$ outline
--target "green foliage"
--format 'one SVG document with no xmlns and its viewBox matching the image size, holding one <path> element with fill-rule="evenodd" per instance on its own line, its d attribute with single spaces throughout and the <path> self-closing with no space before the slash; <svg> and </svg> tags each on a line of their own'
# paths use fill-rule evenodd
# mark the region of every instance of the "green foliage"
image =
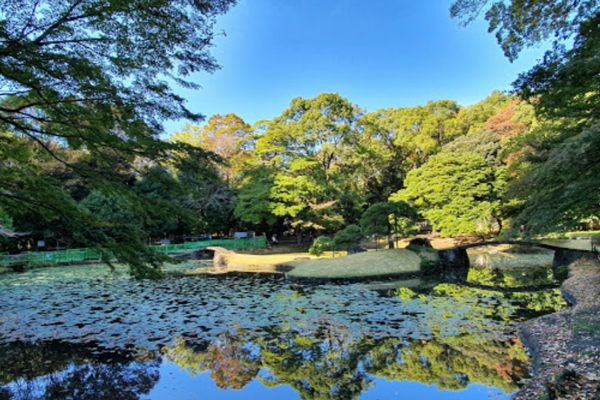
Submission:
<svg viewBox="0 0 600 400">
<path fill-rule="evenodd" d="M 316 256 L 321 256 L 324 252 L 334 250 L 334 241 L 328 236 L 323 235 L 316 238 L 309 249 L 309 253 Z"/>
<path fill-rule="evenodd" d="M 494 32 L 507 57 L 511 60 L 515 60 L 522 49 L 552 39 L 553 45 L 542 60 L 529 71 L 520 75 L 513 85 L 520 96 L 531 103 L 541 124 L 523 135 L 512 139 L 512 175 L 510 203 L 506 207 L 514 217 L 511 225 L 513 234 L 533 235 L 567 230 L 581 220 L 597 213 L 598 199 L 590 190 L 598 185 L 595 168 L 590 155 L 597 151 L 594 137 L 600 111 L 600 64 L 598 60 L 600 4 L 594 0 L 558 1 L 548 0 L 538 1 L 456 0 L 451 9 L 451 14 L 469 24 L 484 10 L 490 32 Z"/>
<path fill-rule="evenodd" d="M 271 211 L 271 194 L 274 183 L 274 179 L 272 171 L 265 167 L 260 167 L 246 171 L 239 190 L 236 201 L 234 211 L 234 216 L 243 222 L 251 225 L 268 227 L 272 225 L 276 222 L 276 218 Z"/>
<path fill-rule="evenodd" d="M 333 240 L 336 248 L 345 249 L 355 246 L 357 246 L 360 241 L 363 237 L 363 233 L 360 227 L 354 224 L 350 224 L 340 231 L 336 233 Z"/>
<path fill-rule="evenodd" d="M 0 105 L 0 151 L 3 162 L 0 168 L 0 207 L 12 216 L 18 228 L 33 228 L 28 232 L 39 237 L 52 229 L 52 234 L 73 244 L 111 248 L 122 261 L 134 262 L 140 268 L 145 264 L 155 264 L 157 260 L 143 249 L 141 242 L 114 235 L 118 230 L 105 228 L 113 223 L 86 211 L 76 203 L 91 191 L 99 191 L 110 197 L 117 194 L 136 204 L 143 216 L 152 205 L 145 204 L 144 197 L 135 198 L 130 181 L 121 179 L 120 172 L 135 170 L 134 162 L 170 163 L 176 165 L 188 154 L 195 154 L 200 158 L 211 158 L 204 151 L 179 143 L 170 143 L 160 140 L 163 120 L 186 118 L 198 121 L 202 116 L 189 110 L 180 96 L 175 95 L 166 79 L 189 88 L 198 87 L 188 80 L 190 74 L 199 71 L 213 71 L 218 67 L 208 51 L 213 37 L 212 30 L 216 16 L 228 10 L 232 0 L 193 2 L 150 0 L 146 2 L 86 0 L 73 2 L 58 0 L 2 0 L 0 22 L 0 77 L 5 87 Z M 60 168 L 62 176 L 78 180 L 77 188 L 86 187 L 83 192 L 73 192 L 50 172 Z M 85 154 L 83 162 L 74 162 L 68 153 L 79 151 Z"/>
<path fill-rule="evenodd" d="M 588 216 L 600 213 L 600 199 L 597 189 L 600 184 L 600 167 L 597 157 L 600 151 L 600 124 L 596 124 L 552 147 L 545 152 L 544 158 L 523 167 L 525 173 L 513 185 L 509 193 L 512 198 L 518 200 L 522 206 L 516 210 L 512 226 L 514 230 L 523 230 L 523 234 L 530 235 L 548 232 L 567 231 L 576 226 L 580 220 Z"/>
<path fill-rule="evenodd" d="M 348 159 L 357 140 L 356 121 L 359 115 L 359 110 L 347 100 L 336 94 L 324 93 L 312 99 L 295 98 L 282 114 L 266 125 L 266 131 L 258 139 L 256 145 L 257 163 L 270 166 L 273 170 L 273 186 L 269 194 L 270 208 L 274 216 L 292 219 L 292 228 L 298 230 L 310 229 L 320 231 L 332 231 L 340 228 L 360 203 L 361 193 L 350 178 L 352 171 L 348 164 Z"/>
<path fill-rule="evenodd" d="M 410 202 L 416 206 L 424 217 L 430 221 L 435 229 L 446 235 L 471 234 L 485 235 L 498 230 L 497 225 L 500 221 L 501 201 L 505 185 L 503 169 L 497 169 L 482 157 L 473 153 L 465 152 L 456 154 L 442 153 L 432 157 L 424 166 L 409 173 L 406 182 L 406 188 L 390 197 L 392 201 L 405 200 Z"/>
<path fill-rule="evenodd" d="M 363 214 L 360 220 L 361 228 L 366 235 L 387 235 L 391 247 L 393 247 L 393 243 L 391 240 L 391 234 L 403 235 L 409 234 L 414 229 L 414 221 L 417 215 L 416 210 L 402 200 L 395 202 L 381 202 L 371 205 Z"/>
<path fill-rule="evenodd" d="M 383 235 L 390 234 L 391 230 L 391 226 L 389 218 L 393 211 L 393 207 L 391 203 L 386 203 L 380 202 L 372 205 L 365 211 L 360 220 L 361 228 L 366 235 L 374 235 L 372 234 Z"/>
<path fill-rule="evenodd" d="M 574 41 L 574 45 L 572 49 L 559 48 L 546 54 L 543 61 L 526 73 L 520 75 L 518 80 L 514 84 L 519 93 L 526 99 L 535 103 L 537 112 L 548 118 L 569 118 L 578 120 L 578 124 L 590 124 L 600 116 L 600 61 L 597 56 L 600 52 L 600 12 L 594 16 L 582 24 Z"/>
<path fill-rule="evenodd" d="M 600 11 L 600 4 L 595 0 L 558 1 L 554 0 L 512 0 L 508 1 L 498 0 L 455 0 L 450 10 L 452 16 L 461 19 L 467 24 L 473 21 L 485 10 L 485 18 L 489 24 L 489 31 L 494 32 L 498 42 L 505 54 L 511 61 L 515 60 L 523 49 L 550 39 L 556 44 L 571 37 L 577 32 L 580 25 Z"/>
</svg>

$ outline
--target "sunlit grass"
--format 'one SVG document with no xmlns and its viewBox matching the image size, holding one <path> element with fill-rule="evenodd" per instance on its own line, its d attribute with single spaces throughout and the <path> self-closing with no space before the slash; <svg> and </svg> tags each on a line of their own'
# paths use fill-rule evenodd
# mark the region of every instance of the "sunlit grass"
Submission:
<svg viewBox="0 0 600 400">
<path fill-rule="evenodd" d="M 421 271 L 421 257 L 412 251 L 405 249 L 385 249 L 387 250 L 371 251 L 343 257 L 331 258 L 327 258 L 316 260 L 308 260 L 292 261 L 285 264 L 295 268 L 287 274 L 291 277 L 300 278 L 334 279 L 341 278 L 378 277 L 406 273 L 416 273 Z"/>
</svg>

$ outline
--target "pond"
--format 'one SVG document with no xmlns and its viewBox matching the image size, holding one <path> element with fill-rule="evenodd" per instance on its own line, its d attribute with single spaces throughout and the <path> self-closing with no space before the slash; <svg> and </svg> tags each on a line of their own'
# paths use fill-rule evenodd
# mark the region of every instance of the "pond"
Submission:
<svg viewBox="0 0 600 400">
<path fill-rule="evenodd" d="M 515 268 L 501 270 L 482 265 L 471 269 L 466 282 L 410 280 L 344 284 L 300 285 L 276 276 L 242 275 L 214 277 L 173 276 L 160 280 L 131 280 L 122 268 L 112 274 L 106 266 L 91 265 L 39 269 L 20 274 L 5 274 L 0 277 L 0 399 L 407 399 L 505 399 L 528 377 L 529 357 L 516 335 L 516 326 L 523 320 L 561 309 L 565 304 L 548 268 Z M 489 290 L 486 285 L 502 286 L 500 290 Z M 541 284 L 543 289 L 530 289 L 531 284 Z"/>
</svg>

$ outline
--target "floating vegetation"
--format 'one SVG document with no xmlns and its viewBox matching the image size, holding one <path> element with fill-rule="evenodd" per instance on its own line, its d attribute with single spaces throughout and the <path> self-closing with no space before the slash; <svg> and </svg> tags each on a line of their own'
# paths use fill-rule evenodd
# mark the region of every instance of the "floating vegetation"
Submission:
<svg viewBox="0 0 600 400">
<path fill-rule="evenodd" d="M 384 295 L 371 284 L 363 283 L 304 286 L 289 282 L 280 277 L 255 275 L 210 277 L 171 276 L 158 280 L 134 280 L 118 268 L 114 274 L 104 267 L 82 266 L 38 270 L 0 276 L 0 290 L 3 306 L 0 322 L 0 362 L 7 367 L 0 376 L 0 399 L 5 392 L 14 399 L 24 387 L 40 395 L 29 398 L 68 398 L 76 388 L 92 391 L 89 398 L 110 387 L 110 378 L 122 386 L 123 398 L 168 398 L 160 394 L 162 368 L 176 368 L 178 378 L 207 375 L 221 389 L 234 388 L 243 391 L 255 379 L 268 387 L 289 387 L 302 398 L 356 398 L 367 392 L 378 377 L 398 382 L 417 381 L 445 390 L 467 390 L 473 384 L 481 384 L 505 394 L 514 391 L 529 369 L 525 349 L 515 338 L 515 324 L 531 316 L 556 310 L 564 304 L 559 294 L 549 290 L 531 292 L 507 293 L 442 282 L 420 286 L 410 280 L 410 289 L 402 286 Z"/>
</svg>

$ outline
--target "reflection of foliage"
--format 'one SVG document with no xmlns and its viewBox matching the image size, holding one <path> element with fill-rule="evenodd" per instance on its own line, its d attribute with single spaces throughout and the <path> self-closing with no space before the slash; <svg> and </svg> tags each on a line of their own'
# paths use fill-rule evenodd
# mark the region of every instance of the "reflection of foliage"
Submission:
<svg viewBox="0 0 600 400">
<path fill-rule="evenodd" d="M 93 346 L 76 345 L 62 342 L 49 342 L 34 344 L 17 342 L 0 348 L 0 362 L 3 367 L 0 373 L 0 385 L 23 379 L 27 380 L 26 384 L 0 388 L 0 398 L 6 394 L 8 398 L 47 399 L 116 399 L 130 400 L 138 399 L 144 394 L 149 393 L 159 379 L 158 361 L 151 355 L 133 357 L 126 353 L 106 353 L 98 354 L 98 349 Z"/>
<path fill-rule="evenodd" d="M 531 316 L 531 312 L 540 313 L 549 313 L 559 311 L 567 304 L 561 294 L 559 289 L 553 289 L 531 292 L 506 292 L 476 288 L 472 288 L 454 284 L 445 283 L 436 286 L 433 293 L 439 296 L 452 297 L 458 300 L 460 304 L 472 304 L 471 312 L 467 314 L 469 319 L 481 320 L 483 316 L 490 316 L 499 317 L 505 320 L 520 320 Z M 521 313 L 525 315 L 518 315 Z"/>
<path fill-rule="evenodd" d="M 243 336 L 226 333 L 221 336 L 219 340 L 209 345 L 204 352 L 196 350 L 179 337 L 175 341 L 175 346 L 166 349 L 166 355 L 179 366 L 185 369 L 193 375 L 201 373 L 208 370 L 212 371 L 211 376 L 219 388 L 226 388 L 241 389 L 256 376 L 260 368 L 260 359 L 251 353 L 251 349 L 247 346 L 248 340 L 244 340 Z"/>
<path fill-rule="evenodd" d="M 165 348 L 165 353 L 167 357 L 181 368 L 184 369 L 194 376 L 206 371 L 206 354 L 203 352 L 195 350 L 194 348 L 188 345 L 184 339 L 179 337 L 174 340 L 174 346 Z"/>
<path fill-rule="evenodd" d="M 211 376 L 219 388 L 226 388 L 241 389 L 251 380 L 256 376 L 260 368 L 258 362 L 257 357 L 252 355 L 251 351 L 241 342 L 234 337 L 229 335 L 224 335 L 224 340 L 218 343 L 209 346 L 206 359 L 207 365 L 212 371 Z"/>
<path fill-rule="evenodd" d="M 271 386 L 287 384 L 297 390 L 302 399 L 355 399 L 366 389 L 370 381 L 365 372 L 359 368 L 359 364 L 365 351 L 363 340 L 349 342 L 334 333 L 335 331 L 328 330 L 314 336 L 319 337 L 322 333 L 325 337 L 320 340 L 298 335 L 292 332 L 282 332 L 278 341 L 264 341 L 260 344 L 263 357 L 263 366 L 270 371 L 270 376 L 264 379 L 264 383 Z"/>
<path fill-rule="evenodd" d="M 415 297 L 416 293 L 412 290 L 406 287 L 402 287 L 397 289 L 396 293 L 398 297 L 399 297 L 403 300 L 408 300 Z"/>
<path fill-rule="evenodd" d="M 555 283 L 552 269 L 544 267 L 510 268 L 492 268 L 486 267 L 482 268 L 476 267 L 471 267 L 468 272 L 467 281 L 473 283 L 488 286 L 493 286 L 509 288 L 538 285 L 545 285 Z"/>
<path fill-rule="evenodd" d="M 372 339 L 365 336 L 358 338 L 349 337 L 344 330 L 334 326 L 322 326 L 314 335 L 304 336 L 293 330 L 281 329 L 271 330 L 269 337 L 252 338 L 227 334 L 215 345 L 208 346 L 203 352 L 195 352 L 181 340 L 167 352 L 168 357 L 184 368 L 195 373 L 211 369 L 211 376 L 219 387 L 242 388 L 256 375 L 259 369 L 264 369 L 266 374 L 259 379 L 267 386 L 289 385 L 297 391 L 302 399 L 354 399 L 367 389 L 371 381 L 369 374 L 387 379 L 416 381 L 427 384 L 434 384 L 443 389 L 457 390 L 464 388 L 471 382 L 498 387 L 508 392 L 514 390 L 520 378 L 527 374 L 528 358 L 522 345 L 517 339 L 496 339 L 487 335 L 470 333 L 456 336 L 435 335 L 431 340 L 415 340 L 405 341 L 399 338 Z M 249 349 L 255 345 L 259 351 L 255 357 L 250 357 Z"/>
<path fill-rule="evenodd" d="M 87 364 L 68 371 L 67 373 L 56 378 L 52 377 L 46 389 L 46 398 L 58 398 L 85 400 L 107 400 L 111 399 L 134 400 L 139 399 L 144 394 L 148 394 L 158 380 L 159 376 L 158 370 L 150 368 L 146 364 L 134 362 L 123 364 L 119 363 Z"/>
<path fill-rule="evenodd" d="M 369 373 L 392 380 L 409 380 L 436 385 L 440 388 L 455 390 L 464 388 L 470 383 L 477 383 L 501 388 L 508 392 L 514 390 L 520 377 L 525 376 L 527 369 L 527 356 L 523 347 L 518 341 L 511 342 L 491 340 L 478 335 L 469 334 L 455 337 L 439 337 L 429 341 L 417 340 L 407 343 L 395 338 L 383 340 L 367 355 L 365 365 Z"/>
</svg>

